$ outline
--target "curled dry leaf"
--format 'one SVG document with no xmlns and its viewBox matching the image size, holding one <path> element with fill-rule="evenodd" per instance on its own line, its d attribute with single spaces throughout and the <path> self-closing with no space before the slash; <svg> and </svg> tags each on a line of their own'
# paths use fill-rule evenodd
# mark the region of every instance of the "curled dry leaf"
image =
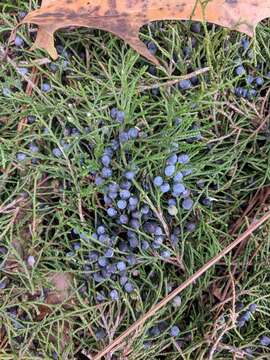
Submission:
<svg viewBox="0 0 270 360">
<path fill-rule="evenodd" d="M 44 305 L 40 305 L 39 308 L 38 320 L 42 319 L 47 315 L 51 313 L 51 308 L 45 304 L 51 305 L 55 305 L 59 304 L 64 303 L 70 298 L 71 293 L 73 278 L 71 274 L 61 272 L 57 272 L 52 274 L 48 278 L 48 282 L 51 286 L 51 289 L 47 293 L 45 298 Z"/>
<path fill-rule="evenodd" d="M 73 26 L 95 28 L 111 32 L 121 38 L 138 52 L 152 62 L 158 65 L 158 61 L 153 54 L 151 54 L 145 45 L 139 38 L 139 31 L 142 26 L 152 21 L 163 20 L 188 20 L 205 21 L 240 31 L 250 36 L 253 36 L 256 25 L 263 19 L 270 16 L 270 0 L 212 0 L 208 1 L 196 0 L 43 0 L 41 8 L 31 12 L 23 19 L 22 23 L 32 23 L 38 25 L 39 28 L 36 40 L 33 48 L 41 48 L 46 49 L 53 59 L 57 59 L 57 54 L 54 44 L 54 32 L 60 29 Z"/>
<path fill-rule="evenodd" d="M 50 289 L 45 296 L 44 305 L 40 305 L 37 320 L 40 321 L 52 312 L 52 308 L 47 305 L 58 305 L 63 304 L 63 309 L 71 305 L 73 299 L 70 299 L 73 282 L 73 276 L 69 273 L 60 272 L 56 272 L 52 274 L 48 274 L 48 284 L 50 285 Z M 49 340 L 56 345 L 60 345 L 61 351 L 62 351 L 61 358 L 66 359 L 68 358 L 65 353 L 65 349 L 67 348 L 70 343 L 73 331 L 72 330 L 72 325 L 68 321 L 64 320 L 61 323 L 61 335 L 60 337 L 58 326 L 55 322 L 52 326 L 52 330 L 49 336 Z"/>
</svg>

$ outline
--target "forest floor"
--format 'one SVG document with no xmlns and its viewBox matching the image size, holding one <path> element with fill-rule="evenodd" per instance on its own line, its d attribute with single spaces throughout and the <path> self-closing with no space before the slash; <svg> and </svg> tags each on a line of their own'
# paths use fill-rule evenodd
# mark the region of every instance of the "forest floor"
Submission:
<svg viewBox="0 0 270 360">
<path fill-rule="evenodd" d="M 21 27 L 0 64 L 0 234 L 0 359 L 81 359 L 94 357 L 133 323 L 244 231 L 256 219 L 261 217 L 269 205 L 270 183 L 270 146 L 269 107 L 270 81 L 270 38 L 269 21 L 258 25 L 255 39 L 251 40 L 240 34 L 218 27 L 186 22 L 160 22 L 143 27 L 141 37 L 160 61 L 161 66 L 156 68 L 111 34 L 87 29 L 65 30 L 57 33 L 56 40 L 59 59 L 53 63 L 43 51 L 29 51 L 36 31 Z M 270 234 L 268 221 L 235 250 L 159 311 L 127 339 L 123 346 L 106 355 L 105 359 L 227 359 L 270 359 L 270 274 Z M 29 11 L 27 1 L 2 0 L 0 7 L 0 49 L 3 57 L 10 32 L 24 11 Z"/>
</svg>

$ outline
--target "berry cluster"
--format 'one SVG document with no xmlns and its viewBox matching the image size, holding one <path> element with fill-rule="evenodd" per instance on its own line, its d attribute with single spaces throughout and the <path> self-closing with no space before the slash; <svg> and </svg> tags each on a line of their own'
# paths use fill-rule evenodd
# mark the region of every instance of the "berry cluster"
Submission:
<svg viewBox="0 0 270 360">
<path fill-rule="evenodd" d="M 241 63 L 246 55 L 249 59 L 253 59 L 253 52 L 250 48 L 250 44 L 248 39 L 241 39 L 241 46 L 243 54 L 242 54 L 241 58 L 236 61 L 237 65 L 235 69 L 235 73 L 242 83 L 241 86 L 237 86 L 234 91 L 236 96 L 242 98 L 251 99 L 257 96 L 260 90 L 264 84 L 264 78 L 256 75 L 256 70 L 249 71 L 247 67 Z M 260 65 L 258 65 L 256 69 L 260 70 Z M 265 76 L 269 77 L 269 73 Z"/>
<path fill-rule="evenodd" d="M 238 320 L 238 327 L 240 328 L 244 327 L 249 320 L 250 320 L 251 316 L 251 314 L 255 312 L 257 308 L 257 305 L 255 304 L 251 304 L 248 309 L 248 310 L 244 312 L 245 313 L 241 315 Z"/>
<path fill-rule="evenodd" d="M 191 211 L 193 207 L 192 192 L 185 183 L 185 178 L 192 173 L 190 156 L 186 153 L 181 152 L 178 145 L 174 144 L 170 153 L 160 165 L 159 173 L 163 172 L 163 176 L 156 174 L 147 176 L 141 179 L 140 168 L 134 162 L 127 143 L 139 141 L 142 135 L 141 131 L 138 127 L 125 128 L 125 113 L 113 107 L 110 112 L 112 120 L 119 124 L 119 131 L 115 131 L 106 144 L 98 159 L 98 169 L 89 169 L 90 176 L 99 198 L 99 216 L 93 229 L 88 231 L 74 228 L 71 234 L 73 241 L 72 249 L 66 253 L 67 258 L 75 258 L 77 253 L 86 244 L 91 249 L 85 259 L 84 273 L 87 280 L 95 284 L 97 302 L 103 301 L 108 298 L 116 301 L 121 297 L 121 292 L 128 294 L 136 291 L 137 285 L 133 275 L 138 264 L 142 261 L 144 256 L 154 256 L 163 261 L 173 258 L 181 237 L 181 230 L 177 218 L 178 213 Z M 167 204 L 167 211 L 162 213 L 163 223 L 160 219 L 156 205 L 156 199 L 154 194 Z M 186 222 L 186 231 L 194 231 L 196 226 L 195 222 Z M 57 148 L 52 151 L 55 156 L 61 156 L 60 150 Z M 121 164 L 124 156 L 126 164 L 124 169 Z M 180 119 L 176 119 L 177 126 L 181 123 Z M 192 141 L 197 140 L 201 137 L 196 137 Z M 163 226 L 167 223 L 167 229 Z"/>
</svg>

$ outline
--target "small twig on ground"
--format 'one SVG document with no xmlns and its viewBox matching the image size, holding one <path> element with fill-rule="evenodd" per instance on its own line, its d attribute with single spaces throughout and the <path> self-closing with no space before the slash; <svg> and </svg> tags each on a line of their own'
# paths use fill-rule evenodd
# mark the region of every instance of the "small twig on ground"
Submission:
<svg viewBox="0 0 270 360">
<path fill-rule="evenodd" d="M 247 207 L 243 213 L 242 213 L 241 217 L 237 220 L 229 231 L 230 235 L 234 235 L 238 229 L 242 226 L 244 220 L 252 210 L 256 204 L 258 200 L 259 192 L 260 194 L 261 189 L 258 189 L 253 197 L 249 202 Z"/>
<path fill-rule="evenodd" d="M 38 69 L 35 67 L 33 67 L 31 73 L 29 80 L 27 83 L 26 91 L 25 91 L 28 96 L 30 97 L 32 95 L 33 87 L 33 83 L 36 87 L 37 86 L 38 80 Z M 18 132 L 21 132 L 27 123 L 27 117 L 23 117 L 19 122 L 17 129 Z M 25 108 L 23 105 L 22 110 Z"/>
<path fill-rule="evenodd" d="M 210 350 L 208 360 L 212 360 L 215 353 L 219 347 L 219 345 L 224 335 L 229 331 L 235 327 L 237 317 L 235 309 L 236 299 L 235 280 L 233 275 L 231 271 L 229 271 L 230 278 L 230 282 L 227 282 L 231 284 L 232 294 L 233 294 L 231 298 L 232 306 L 232 310 L 230 316 L 229 323 L 222 325 L 225 326 L 218 336 L 216 337 L 216 336 L 218 330 L 214 328 L 214 334 L 215 334 L 212 338 L 216 338 L 216 341 L 215 341 Z"/>
<path fill-rule="evenodd" d="M 222 350 L 227 350 L 231 352 L 232 353 L 233 353 L 237 356 L 237 360 L 240 356 L 240 358 L 246 359 L 246 355 L 247 355 L 245 351 L 242 350 L 232 346 L 226 344 L 220 343 L 219 342 L 218 348 Z"/>
<path fill-rule="evenodd" d="M 23 194 L 18 197 L 18 198 L 14 200 L 10 203 L 6 205 L 1 206 L 0 209 L 0 214 L 3 213 L 5 213 L 9 211 L 13 210 L 21 204 L 21 202 L 22 202 L 28 199 L 26 196 L 26 194 Z M 45 183 L 46 183 L 49 177 L 45 177 L 44 179 L 40 181 L 37 185 L 37 188 L 41 186 Z"/>
<path fill-rule="evenodd" d="M 210 312 L 214 312 L 221 307 L 230 302 L 233 298 L 233 296 L 229 296 L 231 297 L 228 297 L 223 301 L 217 304 L 210 309 Z M 243 291 L 238 293 L 236 298 L 238 298 L 242 296 L 248 295 L 249 293 L 249 291 Z"/>
<path fill-rule="evenodd" d="M 20 210 L 20 208 L 18 207 L 14 210 L 12 218 L 9 222 L 7 226 L 4 231 L 0 235 L 0 241 L 4 238 L 9 229 L 13 226 L 15 222 L 17 217 Z"/>
<path fill-rule="evenodd" d="M 150 199 L 145 193 L 144 196 L 146 200 L 152 211 L 153 211 L 163 227 L 165 234 L 169 242 L 171 242 L 171 238 L 170 233 L 169 226 L 168 226 L 161 210 L 160 207 L 156 208 Z M 185 266 L 184 265 L 180 258 L 176 258 L 177 265 L 174 261 L 173 263 L 171 264 L 176 265 L 184 272 L 186 272 Z"/>
<path fill-rule="evenodd" d="M 1 206 L 0 209 L 0 214 L 6 213 L 15 210 L 13 209 L 26 199 L 24 195 L 23 195 L 21 196 L 20 196 L 16 199 L 14 200 L 10 203 L 4 206 Z"/>
<path fill-rule="evenodd" d="M 230 271 L 231 288 L 232 290 L 232 320 L 233 324 L 235 324 L 237 316 L 236 313 L 236 283 L 232 272 Z"/>
<path fill-rule="evenodd" d="M 205 68 L 200 69 L 186 75 L 180 76 L 173 80 L 170 80 L 166 82 L 162 83 L 158 83 L 151 85 L 147 86 L 143 86 L 139 87 L 139 92 L 142 92 L 148 90 L 165 86 L 172 86 L 178 83 L 182 80 L 187 80 L 204 73 L 209 71 L 210 69 L 209 67 L 205 67 Z"/>
<path fill-rule="evenodd" d="M 264 100 L 263 100 L 260 113 L 260 117 L 263 118 L 264 116 L 264 112 L 266 107 L 266 103 L 270 95 L 270 87 L 267 91 L 266 95 L 264 96 Z"/>
<path fill-rule="evenodd" d="M 208 360 L 212 360 L 215 352 L 217 349 L 219 344 L 223 337 L 226 333 L 234 328 L 234 325 L 229 325 L 231 326 L 226 326 L 222 331 L 216 340 L 211 349 L 208 357 Z"/>
<path fill-rule="evenodd" d="M 46 65 L 52 62 L 51 61 L 50 59 L 45 57 L 46 58 L 36 59 L 35 59 L 31 62 L 35 65 L 40 65 L 38 66 L 44 65 Z M 31 63 L 27 63 L 30 65 L 31 65 Z"/>
<path fill-rule="evenodd" d="M 178 344 L 176 340 L 173 338 L 172 341 L 174 345 L 179 353 L 183 360 L 185 360 L 185 357 L 181 348 Z"/>
<path fill-rule="evenodd" d="M 268 188 L 259 189 L 251 199 L 249 202 L 247 207 L 239 219 L 235 223 L 229 231 L 229 235 L 233 235 L 237 232 L 244 222 L 247 216 L 251 216 L 251 214 L 255 207 L 257 203 L 260 204 L 259 210 L 262 211 L 262 207 L 265 203 L 267 199 L 270 194 L 270 188 L 266 187 Z M 221 312 L 223 307 L 224 301 L 227 297 L 231 295 L 230 290 L 230 282 L 228 281 L 220 297 L 221 301 L 217 315 Z M 234 259 L 238 258 L 245 245 L 245 241 L 243 241 L 237 249 L 234 255 Z M 238 283 L 243 275 L 242 271 L 239 276 L 234 280 Z M 234 276 L 238 266 L 234 265 L 233 271 L 232 272 Z M 251 218 L 257 218 L 254 214 Z M 251 261 L 249 261 L 249 265 L 251 265 Z M 252 258 L 253 260 L 254 256 L 253 254 Z"/>
<path fill-rule="evenodd" d="M 209 144 L 215 142 L 223 141 L 223 140 L 228 138 L 234 135 L 234 134 L 239 130 L 235 129 L 230 133 L 221 137 L 212 139 L 207 142 L 207 144 Z"/>
<path fill-rule="evenodd" d="M 245 113 L 234 105 L 229 102 L 227 102 L 226 105 L 237 113 L 244 116 L 246 115 Z"/>
<path fill-rule="evenodd" d="M 270 218 L 270 211 L 269 211 L 257 221 L 250 225 L 246 231 L 213 258 L 210 260 L 190 277 L 161 301 L 153 307 L 144 315 L 139 319 L 104 349 L 95 356 L 93 360 L 99 360 L 103 358 L 108 352 L 112 351 L 115 347 L 121 343 L 140 326 L 142 326 L 147 320 L 153 316 L 162 308 L 166 305 L 185 289 L 192 284 L 199 278 L 208 270 L 216 264 L 226 255 L 230 252 L 238 245 L 253 233 L 257 229 Z"/>
<path fill-rule="evenodd" d="M 19 67 L 14 60 L 12 60 L 9 56 L 5 54 L 5 52 L 4 48 L 2 44 L 0 44 L 0 58 L 2 58 L 6 60 L 16 71 L 26 82 L 32 86 L 35 91 L 37 91 L 38 95 L 43 98 L 47 103 L 47 99 L 41 91 L 31 79 L 29 76 L 23 74 L 19 71 Z"/>
<path fill-rule="evenodd" d="M 265 204 L 267 199 L 270 195 L 270 187 L 266 187 L 268 188 L 259 189 L 261 190 L 257 191 L 254 197 L 251 201 L 247 209 L 247 212 L 244 217 L 243 215 L 241 218 L 241 222 L 237 225 L 239 225 L 238 229 L 242 224 L 242 223 L 247 215 L 248 214 L 254 209 L 256 203 L 258 203 L 260 212 Z M 240 247 L 237 250 L 234 257 L 237 258 L 242 250 L 244 246 L 244 243 L 242 243 Z M 256 215 L 254 215 L 253 218 L 256 218 Z M 258 211 L 257 214 L 258 216 Z"/>
<path fill-rule="evenodd" d="M 266 126 L 267 128 L 267 124 L 269 121 L 270 117 L 269 115 L 265 117 L 261 123 L 252 134 L 251 136 L 253 137 L 257 135 L 260 131 L 265 130 Z"/>
</svg>

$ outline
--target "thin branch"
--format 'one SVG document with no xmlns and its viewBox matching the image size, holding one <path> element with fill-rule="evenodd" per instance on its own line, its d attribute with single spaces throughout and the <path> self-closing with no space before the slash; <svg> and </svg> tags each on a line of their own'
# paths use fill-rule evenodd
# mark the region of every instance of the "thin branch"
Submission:
<svg viewBox="0 0 270 360">
<path fill-rule="evenodd" d="M 31 79 L 29 76 L 23 74 L 19 71 L 19 67 L 14 60 L 12 60 L 9 56 L 5 54 L 5 51 L 3 45 L 0 44 L 0 59 L 6 60 L 15 70 L 25 81 L 33 87 L 40 97 L 47 101 L 47 99 L 41 91 Z"/>
<path fill-rule="evenodd" d="M 234 135 L 237 131 L 237 129 L 235 129 L 230 133 L 228 134 L 218 138 L 214 138 L 208 141 L 207 144 L 211 144 L 210 143 L 222 141 Z"/>
<path fill-rule="evenodd" d="M 187 80 L 204 73 L 209 71 L 210 69 L 209 67 L 205 67 L 205 68 L 200 69 L 186 75 L 180 76 L 173 80 L 168 81 L 163 83 L 158 83 L 148 86 L 143 86 L 139 87 L 139 92 L 143 92 L 144 91 L 149 90 L 160 87 L 167 86 L 172 86 L 176 84 L 180 81 L 183 80 Z"/>
<path fill-rule="evenodd" d="M 23 194 L 16 199 L 9 203 L 10 204 L 0 206 L 0 214 L 3 213 L 5 213 L 9 211 L 13 210 L 23 202 L 28 200 L 28 197 L 26 193 L 24 194 Z M 37 184 L 37 188 L 41 186 L 45 183 L 46 183 L 49 178 L 49 176 L 47 176 Z"/>
<path fill-rule="evenodd" d="M 118 345 L 122 342 L 139 327 L 143 325 L 147 320 L 153 316 L 162 308 L 170 302 L 176 296 L 193 283 L 205 273 L 226 255 L 231 251 L 238 245 L 248 237 L 257 229 L 270 218 L 270 211 L 269 211 L 257 221 L 250 225 L 246 231 L 240 236 L 226 247 L 214 257 L 210 260 L 197 271 L 177 288 L 168 295 L 161 301 L 150 309 L 146 314 L 139 319 L 104 349 L 95 356 L 92 360 L 98 360 L 102 359 L 105 355 L 111 351 Z"/>
<path fill-rule="evenodd" d="M 210 351 L 208 358 L 208 360 L 212 360 L 215 352 L 217 349 L 219 344 L 223 337 L 226 333 L 234 328 L 234 325 L 230 325 L 232 326 L 226 326 L 220 334 L 213 345 Z"/>
<path fill-rule="evenodd" d="M 264 112 L 266 107 L 266 103 L 270 95 L 270 88 L 269 88 L 264 98 L 261 109 L 260 113 L 260 117 L 263 118 L 264 116 Z"/>
</svg>

